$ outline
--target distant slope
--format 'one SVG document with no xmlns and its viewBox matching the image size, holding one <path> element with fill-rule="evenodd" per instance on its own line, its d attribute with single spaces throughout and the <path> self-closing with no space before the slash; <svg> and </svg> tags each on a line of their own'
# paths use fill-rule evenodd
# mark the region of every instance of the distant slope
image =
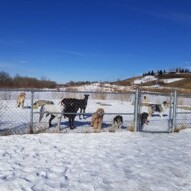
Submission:
<svg viewBox="0 0 191 191">
<path fill-rule="evenodd" d="M 112 83 L 112 84 L 117 85 L 128 86 L 132 85 L 136 85 L 142 87 L 147 86 L 151 86 L 158 85 L 164 87 L 176 88 L 191 89 L 191 73 L 168 73 L 161 75 L 157 75 L 151 76 L 150 81 L 149 79 L 145 80 L 146 77 L 148 78 L 148 76 L 141 76 L 131 78 L 124 80 L 113 82 Z M 168 80 L 168 84 L 167 82 Z"/>
<path fill-rule="evenodd" d="M 168 84 L 164 84 L 164 87 L 168 87 L 166 86 L 171 87 L 173 87 L 187 89 L 191 89 L 191 77 L 187 78 L 186 78 L 182 80 L 174 82 Z"/>
</svg>

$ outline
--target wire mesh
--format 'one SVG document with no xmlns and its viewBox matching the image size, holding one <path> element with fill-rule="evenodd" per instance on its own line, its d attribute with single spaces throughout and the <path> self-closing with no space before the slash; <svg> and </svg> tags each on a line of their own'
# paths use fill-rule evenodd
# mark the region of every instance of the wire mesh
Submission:
<svg viewBox="0 0 191 191">
<path fill-rule="evenodd" d="M 106 130 L 107 129 L 113 127 L 113 118 L 118 115 L 122 116 L 123 120 L 123 124 L 121 126 L 122 129 L 126 129 L 131 126 L 132 126 L 134 118 L 134 108 L 133 104 L 134 97 L 134 93 L 125 94 L 123 93 L 119 94 L 115 93 L 101 92 L 34 92 L 34 102 L 33 106 L 34 112 L 33 122 L 34 124 L 34 128 L 38 129 L 42 129 L 47 128 L 49 124 L 50 116 L 51 115 L 43 117 L 39 124 L 40 109 L 41 111 L 42 106 L 36 106 L 35 103 L 53 101 L 53 107 L 47 104 L 45 108 L 47 113 L 52 113 L 55 117 L 52 121 L 51 127 L 56 127 L 60 119 L 56 119 L 58 115 L 59 117 L 59 113 L 63 111 L 62 104 L 62 100 L 66 98 L 66 105 L 69 104 L 71 99 L 76 101 L 73 104 L 78 108 L 77 111 L 70 105 L 71 109 L 63 112 L 64 116 L 61 118 L 60 129 L 63 130 L 70 127 L 68 114 L 69 115 L 75 116 L 74 121 L 74 126 L 79 130 L 83 130 L 88 129 L 91 125 L 92 120 L 92 116 L 98 109 L 102 108 L 104 111 L 104 115 L 101 127 Z M 85 112 L 82 116 L 81 112 Z M 84 95 L 90 95 L 87 97 Z"/>
<path fill-rule="evenodd" d="M 75 127 L 74 132 L 90 132 L 94 129 L 92 123 L 95 113 L 101 107 L 104 111 L 103 120 L 100 122 L 102 131 L 108 131 L 114 128 L 119 131 L 126 130 L 136 130 L 146 132 L 172 132 L 172 129 L 176 131 L 186 128 L 190 128 L 191 120 L 191 95 L 181 95 L 179 94 L 175 95 L 174 92 L 167 94 L 144 92 L 138 91 L 138 95 L 136 98 L 136 92 L 122 93 L 98 92 L 59 91 L 53 90 L 20 90 L 0 89 L 0 135 L 21 134 L 27 133 L 52 132 L 68 132 L 71 128 Z M 20 93 L 26 92 L 26 94 L 23 107 L 17 105 L 17 99 Z M 162 111 L 155 110 L 150 113 L 150 106 L 157 106 L 161 107 L 164 102 L 166 102 L 165 106 Z M 148 123 L 143 123 L 141 116 L 142 113 L 149 113 Z M 114 123 L 114 118 L 120 115 L 123 119 L 122 123 L 118 121 Z M 62 102 L 63 99 L 71 100 L 67 102 Z M 177 95 L 177 103 L 173 103 Z M 84 103 L 82 109 L 79 103 Z M 135 107 L 135 103 L 138 103 L 137 108 Z M 134 127 L 137 123 L 137 128 Z M 71 109 L 65 109 L 69 107 Z"/>
<path fill-rule="evenodd" d="M 179 94 L 177 97 L 177 101 L 176 105 L 177 103 L 176 112 L 176 124 L 175 131 L 178 131 L 182 129 L 190 128 L 191 126 L 191 116 L 190 118 L 191 114 L 191 95 L 187 94 L 188 95 L 184 94 Z"/>
<path fill-rule="evenodd" d="M 23 91 L 0 91 L 0 133 L 5 135 L 14 134 L 12 133 L 17 134 L 29 133 L 28 130 L 28 128 L 30 124 L 30 110 L 31 92 L 25 92 L 26 94 L 23 109 L 21 105 L 18 107 L 17 103 L 17 99 L 18 95 Z"/>
<path fill-rule="evenodd" d="M 169 132 L 171 128 L 171 103 L 171 94 L 164 94 L 152 93 L 142 92 L 141 95 L 141 99 L 140 114 L 146 112 L 144 113 L 148 113 L 148 123 L 144 123 L 142 125 L 140 121 L 140 130 L 146 132 Z"/>
</svg>

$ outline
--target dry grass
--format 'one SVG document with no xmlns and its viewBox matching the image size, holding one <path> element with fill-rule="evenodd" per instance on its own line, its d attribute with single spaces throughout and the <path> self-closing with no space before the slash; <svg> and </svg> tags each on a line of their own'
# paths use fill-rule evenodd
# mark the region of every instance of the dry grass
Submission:
<svg viewBox="0 0 191 191">
<path fill-rule="evenodd" d="M 104 132 L 102 130 L 98 129 L 94 129 L 94 133 L 99 133 Z"/>
<path fill-rule="evenodd" d="M 91 95 L 92 99 L 105 100 L 107 99 L 107 93 L 105 93 L 104 89 L 99 90 L 101 89 L 98 89 L 98 91 L 97 89 L 95 93 Z M 99 93 L 96 93 L 97 92 Z"/>
<path fill-rule="evenodd" d="M 133 132 L 135 131 L 135 123 L 133 121 L 130 126 L 129 128 L 128 126 L 128 131 Z"/>
<path fill-rule="evenodd" d="M 106 100 L 107 95 L 103 93 L 96 93 L 96 99 L 101 100 Z"/>
<path fill-rule="evenodd" d="M 114 133 L 116 132 L 115 128 L 111 128 L 110 127 L 109 132 Z"/>
<path fill-rule="evenodd" d="M 191 110 L 191 106 L 180 106 L 180 105 L 176 108 L 187 110 Z"/>
<path fill-rule="evenodd" d="M 174 132 L 178 133 L 180 131 L 184 129 L 187 129 L 188 127 L 188 125 L 186 124 L 181 124 L 180 126 L 175 128 Z"/>
<path fill-rule="evenodd" d="M 66 91 L 64 97 L 65 98 L 77 98 L 77 93 L 75 92 L 79 90 L 75 87 L 68 87 L 64 90 Z"/>
</svg>

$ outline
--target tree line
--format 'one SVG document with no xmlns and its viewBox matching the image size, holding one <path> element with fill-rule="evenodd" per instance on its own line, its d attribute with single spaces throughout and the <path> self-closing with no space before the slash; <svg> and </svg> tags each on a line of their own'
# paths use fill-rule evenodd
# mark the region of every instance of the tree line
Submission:
<svg viewBox="0 0 191 191">
<path fill-rule="evenodd" d="M 146 73 L 143 73 L 143 76 L 151 75 L 155 76 L 153 75 L 161 75 L 169 73 L 191 73 L 191 71 L 189 69 L 179 68 L 174 68 L 176 69 L 171 69 L 168 71 L 163 70 L 159 70 L 156 72 L 153 71 L 153 70 Z"/>
<path fill-rule="evenodd" d="M 0 71 L 0 87 L 3 88 L 55 88 L 57 86 L 56 82 L 48 80 L 45 78 L 41 78 L 43 79 L 39 80 L 35 78 L 29 77 L 25 77 L 18 75 L 17 75 L 14 77 L 12 77 L 7 73 L 3 71 Z"/>
</svg>

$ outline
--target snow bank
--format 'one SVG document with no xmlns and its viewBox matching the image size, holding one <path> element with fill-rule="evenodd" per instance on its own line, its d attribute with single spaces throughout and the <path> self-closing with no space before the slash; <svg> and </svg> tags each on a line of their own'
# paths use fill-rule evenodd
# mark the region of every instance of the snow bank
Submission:
<svg viewBox="0 0 191 191">
<path fill-rule="evenodd" d="M 145 77 L 138 79 L 134 80 L 134 84 L 136 84 L 134 85 L 144 83 L 152 81 L 156 81 L 158 79 L 154 76 L 145 76 Z"/>
<path fill-rule="evenodd" d="M 191 146 L 191 131 L 184 131 L 184 133 L 162 134 L 130 133 L 131 132 L 111 133 L 75 134 L 44 134 L 0 137 L 0 163 L 1 167 L 0 172 L 0 187 L 2 191 L 29 190 L 41 191 L 62 190 L 81 190 L 85 191 L 104 190 L 116 191 L 117 190 L 124 191 L 128 190 L 139 191 L 168 191 L 191 190 L 191 154 L 190 150 Z"/>
<path fill-rule="evenodd" d="M 175 78 L 171 79 L 163 79 L 161 80 L 165 83 L 171 83 L 177 81 L 183 80 L 185 78 Z"/>
</svg>

